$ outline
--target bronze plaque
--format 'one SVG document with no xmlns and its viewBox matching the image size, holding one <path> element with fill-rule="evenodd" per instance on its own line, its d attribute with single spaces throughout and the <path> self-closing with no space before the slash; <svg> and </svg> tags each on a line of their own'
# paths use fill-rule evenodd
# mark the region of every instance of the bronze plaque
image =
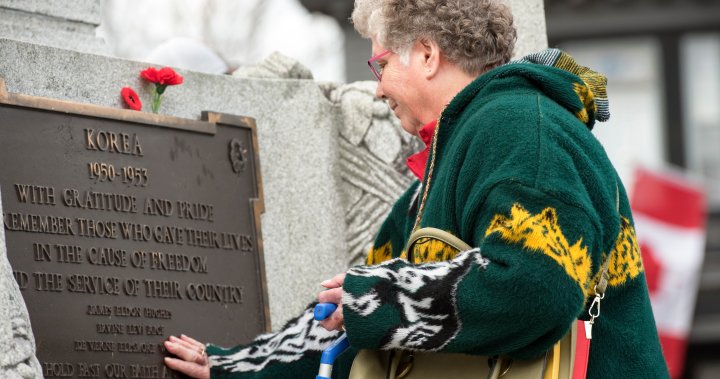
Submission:
<svg viewBox="0 0 720 379">
<path fill-rule="evenodd" d="M 0 81 L 0 178 L 8 256 L 29 311 L 37 346 L 37 354 L 46 378 L 176 378 L 163 364 L 163 341 L 171 335 L 187 334 L 199 340 L 226 346 L 247 342 L 270 327 L 259 220 L 263 207 L 255 123 L 250 118 L 205 112 L 198 121 L 6 93 Z"/>
</svg>

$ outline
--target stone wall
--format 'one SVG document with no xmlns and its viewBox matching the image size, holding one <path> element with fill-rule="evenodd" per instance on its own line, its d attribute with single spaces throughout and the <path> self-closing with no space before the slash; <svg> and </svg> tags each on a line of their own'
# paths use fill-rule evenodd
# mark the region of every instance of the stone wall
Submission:
<svg viewBox="0 0 720 379">
<path fill-rule="evenodd" d="M 54 1 L 38 0 L 0 0 L 0 37 L 89 53 L 104 54 L 107 50 L 103 41 L 95 37 L 95 29 L 100 23 L 100 15 L 101 5 L 99 0 Z"/>
</svg>

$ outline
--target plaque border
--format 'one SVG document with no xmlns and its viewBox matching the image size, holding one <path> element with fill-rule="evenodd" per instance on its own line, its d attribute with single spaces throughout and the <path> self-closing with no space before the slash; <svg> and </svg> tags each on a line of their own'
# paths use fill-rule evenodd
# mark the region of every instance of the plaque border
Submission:
<svg viewBox="0 0 720 379">
<path fill-rule="evenodd" d="M 259 275 L 260 299 L 265 333 L 271 331 L 271 316 L 270 312 L 264 254 L 264 243 L 262 238 L 261 215 L 265 211 L 264 198 L 256 123 L 254 118 L 211 111 L 201 111 L 201 120 L 195 120 L 173 116 L 134 111 L 129 109 L 118 109 L 91 104 L 80 103 L 50 98 L 7 92 L 4 79 L 0 76 L 0 104 L 46 111 L 129 122 L 151 127 L 155 126 L 212 135 L 216 134 L 218 124 L 248 129 L 250 130 L 254 157 L 257 188 L 257 197 L 249 199 L 253 215 L 253 223 L 255 236 L 257 243 L 257 270 Z"/>
<path fill-rule="evenodd" d="M 212 124 L 214 131 L 218 124 L 249 129 L 251 134 L 251 138 L 254 155 L 255 168 L 258 197 L 249 199 L 253 214 L 254 219 L 255 235 L 258 246 L 258 265 L 257 269 L 260 277 L 261 297 L 266 333 L 272 331 L 271 322 L 271 315 L 269 305 L 268 290 L 266 276 L 264 254 L 264 242 L 262 237 L 261 218 L 261 214 L 265 212 L 263 185 L 261 173 L 261 166 L 256 122 L 254 118 L 246 116 L 241 116 L 211 111 L 201 111 L 201 121 Z"/>
</svg>

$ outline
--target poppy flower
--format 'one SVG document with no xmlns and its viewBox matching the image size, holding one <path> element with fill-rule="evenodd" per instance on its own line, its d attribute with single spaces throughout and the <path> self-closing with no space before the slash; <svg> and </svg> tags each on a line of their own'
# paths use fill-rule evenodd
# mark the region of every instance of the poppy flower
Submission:
<svg viewBox="0 0 720 379">
<path fill-rule="evenodd" d="M 121 90 L 121 95 L 125 103 L 127 104 L 129 108 L 138 111 L 140 111 L 142 107 L 142 103 L 138 95 L 132 88 L 128 87 L 123 87 Z"/>
<path fill-rule="evenodd" d="M 164 67 L 159 70 L 153 67 L 150 67 L 140 72 L 140 76 L 145 79 L 157 85 L 178 85 L 183 83 L 184 78 L 169 67 Z"/>
<path fill-rule="evenodd" d="M 157 113 L 159 109 L 162 100 L 161 96 L 168 86 L 183 84 L 184 78 L 169 67 L 164 67 L 159 70 L 153 67 L 150 67 L 140 72 L 140 76 L 144 79 L 155 84 L 151 100 L 151 108 L 153 113 Z"/>
</svg>

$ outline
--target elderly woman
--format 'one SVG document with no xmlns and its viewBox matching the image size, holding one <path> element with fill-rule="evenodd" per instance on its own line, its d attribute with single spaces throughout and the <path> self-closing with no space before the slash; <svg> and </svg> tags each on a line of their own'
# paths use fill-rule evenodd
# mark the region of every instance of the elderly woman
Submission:
<svg viewBox="0 0 720 379">
<path fill-rule="evenodd" d="M 165 346 L 182 359 L 168 359 L 167 365 L 197 377 L 268 378 L 313 378 L 317 370 L 319 352 L 344 328 L 353 347 L 336 364 L 335 378 L 347 378 L 349 365 L 358 349 L 443 352 L 506 356 L 515 359 L 537 358 L 560 340 L 578 319 L 585 320 L 602 278 L 607 283 L 601 314 L 595 321 L 587 378 L 668 378 L 657 335 L 626 192 L 604 151 L 590 131 L 596 121 L 608 118 L 602 77 L 574 63 L 566 54 L 551 50 L 508 65 L 516 36 L 509 10 L 496 0 L 356 0 L 353 21 L 357 30 L 372 41 L 372 70 L 378 81 L 376 96 L 386 100 L 407 133 L 422 136 L 429 148 L 407 159 L 418 180 L 399 198 L 379 232 L 365 266 L 355 267 L 323 283 L 327 290 L 320 293 L 317 300 L 340 305 L 332 316 L 319 324 L 312 321 L 311 308 L 280 331 L 259 337 L 250 345 L 227 350 L 208 346 L 209 359 L 199 352 L 205 347 L 186 337 L 172 338 Z M 428 239 L 408 249 L 407 241 L 413 230 L 435 227 L 465 242 L 469 248 L 463 250 L 439 240 Z"/>
</svg>

